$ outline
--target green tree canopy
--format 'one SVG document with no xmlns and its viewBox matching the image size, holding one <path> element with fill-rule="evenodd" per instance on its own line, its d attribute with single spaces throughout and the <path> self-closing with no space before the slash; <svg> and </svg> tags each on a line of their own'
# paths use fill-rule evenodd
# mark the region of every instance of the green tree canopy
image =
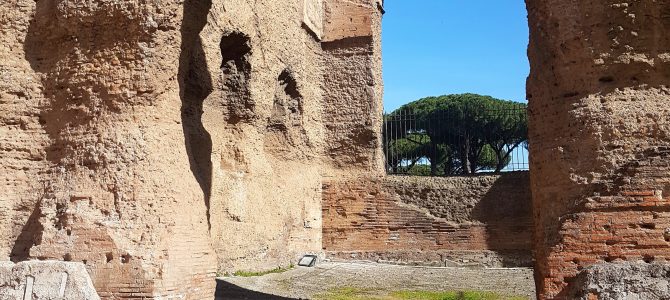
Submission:
<svg viewBox="0 0 670 300">
<path fill-rule="evenodd" d="M 436 97 L 423 98 L 407 104 L 387 115 L 385 128 L 386 132 L 387 162 L 395 170 L 404 163 L 404 168 L 413 168 L 418 161 L 424 159 L 430 162 L 431 175 L 444 174 L 472 174 L 485 169 L 499 172 L 511 162 L 510 154 L 527 140 L 527 117 L 525 104 L 474 94 L 455 94 Z"/>
</svg>

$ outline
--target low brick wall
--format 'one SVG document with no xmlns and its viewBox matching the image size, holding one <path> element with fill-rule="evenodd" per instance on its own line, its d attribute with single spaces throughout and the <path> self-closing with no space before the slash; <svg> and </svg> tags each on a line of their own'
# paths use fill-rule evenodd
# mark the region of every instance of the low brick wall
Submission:
<svg viewBox="0 0 670 300">
<path fill-rule="evenodd" d="M 384 178 L 332 181 L 324 184 L 323 201 L 323 238 L 324 248 L 330 257 L 344 259 L 360 259 L 409 264 L 436 265 L 480 265 L 492 267 L 532 266 L 531 243 L 532 221 L 528 172 L 518 172 L 498 175 L 484 175 L 473 177 L 456 177 L 444 178 L 389 176 Z"/>
</svg>

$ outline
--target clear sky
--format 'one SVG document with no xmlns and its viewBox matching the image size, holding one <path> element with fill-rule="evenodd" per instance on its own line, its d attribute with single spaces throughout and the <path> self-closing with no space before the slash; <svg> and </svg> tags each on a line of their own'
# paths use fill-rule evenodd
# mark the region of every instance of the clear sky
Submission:
<svg viewBox="0 0 670 300">
<path fill-rule="evenodd" d="M 527 14 L 523 0 L 385 0 L 386 13 L 383 20 L 383 56 L 385 89 L 384 106 L 387 111 L 395 109 L 401 105 L 428 96 L 469 92 L 487 95 L 503 99 L 525 102 L 525 82 L 529 69 L 526 51 L 528 40 Z"/>
</svg>

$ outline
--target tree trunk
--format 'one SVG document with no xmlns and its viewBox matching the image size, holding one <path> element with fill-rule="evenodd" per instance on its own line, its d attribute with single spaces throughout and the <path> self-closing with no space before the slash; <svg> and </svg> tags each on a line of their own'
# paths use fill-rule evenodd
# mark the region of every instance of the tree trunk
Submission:
<svg viewBox="0 0 670 300">
<path fill-rule="evenodd" d="M 496 154 L 497 162 L 495 173 L 500 173 L 501 171 L 504 167 L 504 162 L 506 158 L 506 157 L 502 156 L 502 149 L 499 150 L 494 148 L 496 150 Z"/>
<path fill-rule="evenodd" d="M 470 174 L 476 174 L 477 170 L 477 164 L 478 156 L 473 154 L 474 155 L 470 155 L 470 157 L 471 161 L 469 165 L 470 165 L 471 171 L 470 169 Z"/>
<path fill-rule="evenodd" d="M 431 165 L 431 176 L 437 176 L 437 169 L 439 162 L 439 156 L 437 152 L 437 145 L 433 143 L 431 143 L 430 163 Z"/>
<path fill-rule="evenodd" d="M 462 148 L 461 160 L 463 172 L 465 174 L 470 174 L 470 163 L 469 154 L 470 150 L 469 139 L 465 139 L 464 144 Z"/>
</svg>

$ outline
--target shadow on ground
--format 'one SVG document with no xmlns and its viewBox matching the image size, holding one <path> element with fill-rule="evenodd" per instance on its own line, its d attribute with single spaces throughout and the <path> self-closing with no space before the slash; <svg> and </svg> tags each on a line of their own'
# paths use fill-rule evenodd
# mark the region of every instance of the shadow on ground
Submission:
<svg viewBox="0 0 670 300">
<path fill-rule="evenodd" d="M 278 296 L 250 290 L 241 287 L 223 280 L 217 279 L 216 281 L 217 283 L 215 295 L 215 300 L 224 300 L 222 299 L 231 300 L 256 299 L 283 300 L 301 300 L 298 298 L 290 298 Z"/>
</svg>

